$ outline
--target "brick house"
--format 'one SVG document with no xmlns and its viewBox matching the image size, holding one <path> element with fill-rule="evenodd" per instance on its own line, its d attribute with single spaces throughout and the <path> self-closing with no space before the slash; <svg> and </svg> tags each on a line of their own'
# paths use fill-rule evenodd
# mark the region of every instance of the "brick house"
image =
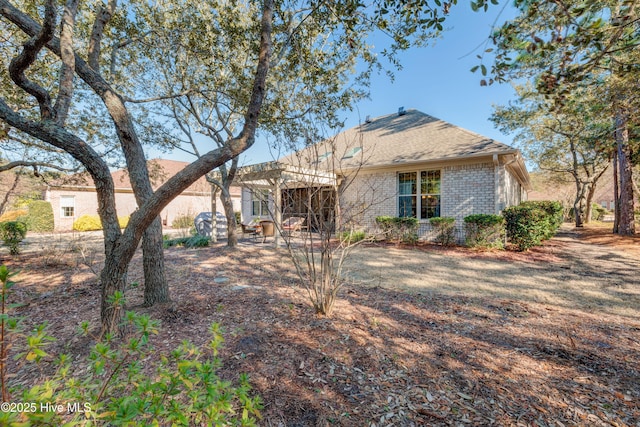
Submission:
<svg viewBox="0 0 640 427">
<path fill-rule="evenodd" d="M 505 208 L 527 199 L 527 193 L 531 188 L 530 178 L 519 150 L 417 111 L 400 109 L 398 113 L 367 120 L 362 124 L 280 160 L 277 164 L 280 169 L 285 165 L 307 171 L 332 171 L 337 178 L 334 196 L 339 194 L 341 204 L 338 223 L 357 222 L 357 227 L 367 230 L 374 228 L 376 216 L 417 217 L 420 223 L 420 238 L 429 238 L 429 218 L 441 216 L 454 217 L 459 230 L 463 230 L 463 218 L 472 214 L 498 214 Z M 281 178 L 282 217 L 305 214 L 304 200 L 313 179 L 305 183 L 303 179 L 288 182 Z M 265 190 L 248 185 L 242 192 L 243 219 L 264 214 L 259 195 Z M 319 198 L 328 200 L 332 197 L 328 185 L 326 195 Z M 311 202 L 322 209 L 323 201 Z M 359 213 L 348 216 L 349 210 Z"/>
<path fill-rule="evenodd" d="M 97 215 L 98 208 L 96 191 L 92 179 L 84 173 L 68 177 L 47 187 L 44 193 L 44 199 L 52 204 L 54 215 L 55 231 L 68 231 L 72 229 L 73 222 L 84 214 Z M 190 215 L 194 216 L 201 212 L 211 212 L 211 185 L 202 177 L 181 194 L 173 200 L 162 210 L 161 215 L 163 226 L 170 226 L 175 218 L 182 215 Z M 126 169 L 120 169 L 112 173 L 115 189 L 116 205 L 119 217 L 128 216 L 138 207 L 131 187 Z M 185 167 L 187 163 L 173 160 L 155 159 L 148 162 L 149 174 L 154 188 L 158 187 L 169 178 Z M 232 187 L 232 195 L 235 209 L 240 210 L 240 187 Z M 218 200 L 218 210 L 222 210 L 222 203 Z"/>
</svg>

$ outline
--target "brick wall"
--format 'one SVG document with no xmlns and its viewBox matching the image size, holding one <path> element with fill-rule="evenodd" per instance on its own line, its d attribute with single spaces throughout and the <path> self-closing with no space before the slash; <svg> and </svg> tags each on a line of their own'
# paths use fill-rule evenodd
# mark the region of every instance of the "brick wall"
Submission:
<svg viewBox="0 0 640 427">
<path fill-rule="evenodd" d="M 357 220 L 366 231 L 375 228 L 375 217 L 380 216 L 397 216 L 397 174 L 393 171 L 374 174 L 361 173 L 353 178 L 344 180 L 340 193 L 340 199 L 343 224 L 350 220 Z"/>
<path fill-rule="evenodd" d="M 495 170 L 492 162 L 479 164 L 448 166 L 443 169 L 441 188 L 441 215 L 455 218 L 458 225 L 463 225 L 463 218 L 469 215 L 482 213 L 489 214 L 495 213 Z"/>
<path fill-rule="evenodd" d="M 493 163 L 486 163 L 444 166 L 441 170 L 441 215 L 456 218 L 457 235 L 461 242 L 464 238 L 463 234 L 464 225 L 463 218 L 472 214 L 485 213 L 492 214 L 497 213 L 496 208 L 501 201 L 506 202 L 503 185 L 499 185 L 505 180 L 505 171 L 504 166 L 494 167 Z M 362 228 L 371 231 L 375 230 L 375 217 L 384 215 L 393 216 L 398 216 L 397 172 L 391 171 L 375 174 L 361 174 L 351 180 L 342 194 L 341 200 L 342 206 L 349 206 L 355 204 L 365 204 L 369 206 L 362 217 Z M 421 220 L 420 233 L 420 238 L 429 240 L 433 233 L 427 220 Z M 510 177 L 509 184 L 515 188 L 513 181 L 519 186 L 514 178 Z M 515 189 L 509 189 L 510 194 L 515 194 Z"/>
</svg>

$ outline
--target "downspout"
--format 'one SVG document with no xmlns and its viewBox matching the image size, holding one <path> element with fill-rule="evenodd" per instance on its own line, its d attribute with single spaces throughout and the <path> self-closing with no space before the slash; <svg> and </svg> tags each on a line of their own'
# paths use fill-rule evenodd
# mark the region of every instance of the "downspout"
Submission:
<svg viewBox="0 0 640 427">
<path fill-rule="evenodd" d="M 497 154 L 493 154 L 494 176 L 494 214 L 499 214 L 500 210 L 501 189 L 500 182 L 500 172 L 499 165 L 500 167 L 499 158 Z"/>
</svg>

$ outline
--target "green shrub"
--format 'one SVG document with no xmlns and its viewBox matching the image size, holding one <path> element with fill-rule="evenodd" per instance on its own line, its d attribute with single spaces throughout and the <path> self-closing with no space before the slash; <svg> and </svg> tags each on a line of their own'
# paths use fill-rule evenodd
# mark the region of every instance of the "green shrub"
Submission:
<svg viewBox="0 0 640 427">
<path fill-rule="evenodd" d="M 429 220 L 430 224 L 433 228 L 436 234 L 435 238 L 435 242 L 440 244 L 444 246 L 450 246 L 455 244 L 455 218 L 451 217 L 436 217 Z"/>
<path fill-rule="evenodd" d="M 15 255 L 20 254 L 19 245 L 26 236 L 27 232 L 27 227 L 25 223 L 18 221 L 9 221 L 7 222 L 0 223 L 0 236 L 10 251 L 10 254 Z"/>
<path fill-rule="evenodd" d="M 358 231 L 352 230 L 350 231 L 345 231 L 339 234 L 339 238 L 342 243 L 350 244 L 359 242 L 365 239 L 366 235 L 364 231 Z"/>
<path fill-rule="evenodd" d="M 125 426 L 144 425 L 181 426 L 196 425 L 255 426 L 262 406 L 260 397 L 252 395 L 247 374 L 240 374 L 237 386 L 220 378 L 217 371 L 221 365 L 219 350 L 224 340 L 220 326 L 214 323 L 209 329 L 211 338 L 206 346 L 198 347 L 186 341 L 169 353 L 156 356 L 148 338 L 159 331 L 159 323 L 148 316 L 129 312 L 125 315 L 127 336 L 117 341 L 107 336 L 93 346 L 88 357 L 83 361 L 62 354 L 59 358 L 52 373 L 43 375 L 34 385 L 26 386 L 21 382 L 10 383 L 12 375 L 4 369 L 0 370 L 4 393 L 8 380 L 7 391 L 19 402 L 25 402 L 24 411 L 0 411 L 0 425 L 61 425 L 70 426 L 93 425 Z M 39 325 L 27 336 L 22 351 L 16 357 L 19 365 L 30 364 L 38 365 L 44 360 L 53 359 L 45 350 L 53 338 L 47 334 L 46 325 Z M 11 341 L 20 336 L 19 323 L 6 309 L 10 305 L 2 304 L 3 310 L 0 314 L 0 322 L 4 333 L 0 338 L 1 359 L 6 361 Z M 8 269 L 3 264 L 0 268 L 1 296 L 4 302 L 12 285 Z M 81 327 L 83 333 L 88 335 L 89 323 L 84 321 Z M 29 366 L 35 371 L 48 372 L 40 366 Z M 51 405 L 61 406 L 63 410 L 51 410 Z M 120 294 L 114 300 L 123 301 Z"/>
<path fill-rule="evenodd" d="M 209 246 L 210 242 L 209 237 L 205 236 L 195 235 L 197 236 L 185 237 L 180 237 L 172 239 L 163 239 L 163 247 L 166 248 L 177 246 L 175 247 L 181 246 L 187 248 L 192 248 L 205 247 Z"/>
<path fill-rule="evenodd" d="M 172 228 L 176 229 L 180 229 L 189 228 L 194 226 L 194 219 L 195 219 L 194 215 L 188 214 L 184 214 L 186 215 L 180 215 L 175 217 L 171 224 Z"/>
<path fill-rule="evenodd" d="M 494 248 L 503 248 L 506 233 L 505 226 L 505 218 L 499 215 L 485 214 L 475 214 L 464 217 L 465 227 L 465 244 L 469 247 Z"/>
<path fill-rule="evenodd" d="M 78 219 L 74 221 L 72 228 L 76 231 L 82 231 L 80 232 L 91 231 L 102 230 L 102 224 L 99 216 L 95 215 L 81 215 Z"/>
<path fill-rule="evenodd" d="M 544 220 L 546 228 L 543 237 L 543 241 L 554 236 L 561 225 L 563 221 L 563 207 L 561 203 L 556 201 L 527 201 L 520 204 L 520 206 L 539 208 L 545 212 L 545 218 Z"/>
<path fill-rule="evenodd" d="M 50 232 L 54 231 L 54 215 L 51 203 L 43 200 L 33 200 L 28 203 L 28 214 L 26 215 L 25 222 L 29 231 L 36 232 Z"/>
<path fill-rule="evenodd" d="M 591 218 L 592 220 L 601 221 L 603 220 L 605 215 L 608 213 L 607 209 L 596 203 L 593 203 L 592 206 L 591 214 Z"/>
<path fill-rule="evenodd" d="M 395 241 L 400 241 L 406 243 L 415 243 L 418 239 L 417 231 L 419 226 L 418 218 L 408 217 L 400 217 L 380 216 L 376 218 L 376 222 L 385 236 L 386 240 Z"/>
<path fill-rule="evenodd" d="M 185 244 L 185 247 L 190 248 L 206 247 L 209 246 L 210 242 L 210 238 L 206 236 L 197 235 L 189 238 Z"/>
<path fill-rule="evenodd" d="M 241 224 L 241 212 L 237 211 L 235 211 L 234 214 L 236 222 L 236 224 Z"/>
<path fill-rule="evenodd" d="M 546 211 L 534 204 L 520 204 L 522 205 L 509 207 L 502 212 L 505 219 L 506 229 L 508 240 L 515 245 L 520 251 L 524 251 L 530 248 L 538 245 L 545 239 L 549 232 L 550 227 L 549 218 Z"/>
</svg>

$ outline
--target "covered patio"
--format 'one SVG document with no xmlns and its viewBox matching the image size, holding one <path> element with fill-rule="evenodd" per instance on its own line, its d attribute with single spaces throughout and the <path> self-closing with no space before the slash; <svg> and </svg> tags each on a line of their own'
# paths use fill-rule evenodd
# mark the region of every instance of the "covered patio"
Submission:
<svg viewBox="0 0 640 427">
<path fill-rule="evenodd" d="M 313 227 L 313 222 L 327 219 L 336 214 L 335 209 L 337 188 L 341 180 L 333 173 L 322 170 L 298 167 L 280 162 L 273 161 L 240 167 L 233 182 L 243 188 L 242 197 L 243 221 L 264 215 L 264 208 L 275 225 L 274 245 L 278 247 L 282 238 L 283 224 L 284 219 L 294 216 L 306 218 L 306 227 Z M 254 194 L 265 195 L 266 200 L 255 199 Z M 249 204 L 245 204 L 246 197 L 250 197 Z M 259 203 L 258 207 L 253 203 Z"/>
</svg>

